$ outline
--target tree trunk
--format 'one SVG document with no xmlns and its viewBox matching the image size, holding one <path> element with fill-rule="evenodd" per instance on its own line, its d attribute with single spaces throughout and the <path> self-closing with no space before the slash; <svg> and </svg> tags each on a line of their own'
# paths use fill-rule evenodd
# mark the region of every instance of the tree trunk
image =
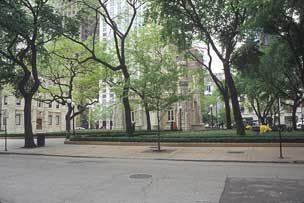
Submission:
<svg viewBox="0 0 304 203">
<path fill-rule="evenodd" d="M 34 140 L 34 136 L 33 136 L 31 115 L 32 101 L 32 96 L 24 96 L 25 103 L 24 106 L 24 135 L 25 141 L 24 148 L 35 148 L 36 146 Z"/>
<path fill-rule="evenodd" d="M 147 131 L 151 131 L 151 124 L 150 113 L 148 108 L 148 104 L 146 102 L 144 105 L 146 117 L 147 127 Z"/>
<path fill-rule="evenodd" d="M 66 130 L 69 135 L 71 128 L 71 117 L 72 109 L 71 104 L 67 104 L 68 106 L 68 110 L 65 117 L 66 125 Z"/>
<path fill-rule="evenodd" d="M 297 125 L 296 124 L 297 122 L 296 117 L 296 113 L 298 105 L 298 102 L 294 102 L 293 106 L 292 107 L 292 126 L 293 130 L 297 130 Z"/>
<path fill-rule="evenodd" d="M 133 131 L 132 123 L 131 118 L 131 110 L 129 100 L 128 94 L 129 92 L 129 87 L 127 86 L 126 85 L 123 89 L 123 102 L 125 113 L 125 118 L 126 130 L 128 135 L 132 135 Z"/>
<path fill-rule="evenodd" d="M 265 118 L 264 116 L 259 116 L 259 120 L 262 125 L 266 125 Z"/>
<path fill-rule="evenodd" d="M 225 88 L 225 93 L 223 95 L 225 106 L 225 111 L 226 121 L 226 125 L 227 129 L 232 129 L 231 122 L 231 114 L 230 103 L 229 99 L 228 88 Z"/>
<path fill-rule="evenodd" d="M 245 130 L 240 109 L 237 92 L 232 76 L 230 70 L 229 64 L 227 62 L 224 64 L 224 68 L 225 78 L 227 82 L 230 94 L 233 109 L 234 119 L 236 124 L 237 132 L 238 135 L 245 135 Z"/>
</svg>

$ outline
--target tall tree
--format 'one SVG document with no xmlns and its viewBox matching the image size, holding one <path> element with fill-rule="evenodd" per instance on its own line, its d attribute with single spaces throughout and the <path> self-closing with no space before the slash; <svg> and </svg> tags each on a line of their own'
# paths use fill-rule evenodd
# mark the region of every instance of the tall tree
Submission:
<svg viewBox="0 0 304 203">
<path fill-rule="evenodd" d="M 176 78 L 182 71 L 177 69 L 177 51 L 175 46 L 169 44 L 161 38 L 160 27 L 155 24 L 147 24 L 138 31 L 133 38 L 132 42 L 134 47 L 131 52 L 131 57 L 136 68 L 136 74 L 131 80 L 131 89 L 141 98 L 142 104 L 145 110 L 147 127 L 147 130 L 151 130 L 150 112 L 151 108 L 149 95 L 151 95 L 151 88 L 149 84 L 151 82 L 153 74 L 157 71 L 161 71 L 163 75 L 168 76 L 168 81 L 158 80 L 159 91 L 166 91 L 167 87 L 160 83 L 165 83 L 167 86 L 169 82 L 171 85 L 176 86 L 177 84 Z"/>
<path fill-rule="evenodd" d="M 244 94 L 246 94 L 251 105 L 262 123 L 265 122 L 265 119 L 271 110 L 274 101 L 280 97 L 282 103 L 292 108 L 292 114 L 293 126 L 296 130 L 296 110 L 302 101 L 301 82 L 301 76 L 298 74 L 296 62 L 292 56 L 291 51 L 285 41 L 284 41 L 273 36 L 270 41 L 266 46 L 250 39 L 240 47 L 233 57 L 233 64 L 237 69 L 240 74 L 239 85 L 240 91 Z M 292 103 L 289 102 L 291 99 Z"/>
<path fill-rule="evenodd" d="M 74 43 L 66 39 L 61 38 L 46 45 L 49 54 L 46 60 L 42 63 L 41 75 L 44 81 L 41 85 L 40 93 L 46 93 L 47 97 L 45 98 L 38 97 L 37 99 L 47 103 L 56 102 L 62 105 L 67 105 L 68 109 L 65 117 L 66 123 L 66 129 L 69 133 L 71 128 L 70 122 L 73 118 L 87 110 L 87 107 L 97 102 L 98 94 L 99 93 L 100 67 L 95 64 L 97 63 L 89 62 L 79 64 L 78 61 L 86 57 L 86 53 L 81 46 Z M 69 100 L 73 101 L 73 105 L 67 101 Z M 75 52 L 70 52 L 71 49 Z"/>
<path fill-rule="evenodd" d="M 273 0 L 265 1 L 259 0 L 261 1 L 253 1 L 249 4 L 253 10 L 256 15 L 254 26 L 259 29 L 262 28 L 263 32 L 268 34 L 275 35 L 285 41 L 289 48 L 291 55 L 294 59 L 296 63 L 296 70 L 299 76 L 302 87 L 304 86 L 304 5 L 302 0 Z"/>
<path fill-rule="evenodd" d="M 31 117 L 32 111 L 31 109 L 33 96 L 38 90 L 40 83 L 38 71 L 38 58 L 43 58 L 45 51 L 43 45 L 60 35 L 62 30 L 61 25 L 61 19 L 48 4 L 48 0 L 37 0 L 33 1 L 23 0 L 18 0 L 14 1 L 10 0 L 2 0 L 0 3 L 0 45 L 0 58 L 4 58 L 6 62 L 11 62 L 16 71 L 20 71 L 21 79 L 17 81 L 17 87 L 25 101 L 24 108 L 24 126 L 25 148 L 31 148 L 35 147 L 33 135 Z"/>
<path fill-rule="evenodd" d="M 227 84 L 230 96 L 237 129 L 237 134 L 243 135 L 245 132 L 239 105 L 237 92 L 231 71 L 231 54 L 235 51 L 237 42 L 241 40 L 246 22 L 248 18 L 247 7 L 246 9 L 245 1 L 225 0 L 207 0 L 203 1 L 197 0 L 176 0 L 172 1 L 160 0 L 150 0 L 152 5 L 151 9 L 153 14 L 157 15 L 159 20 L 164 24 L 164 27 L 168 33 L 186 40 L 186 43 L 181 43 L 189 46 L 193 40 L 197 40 L 201 42 L 206 42 L 208 46 L 210 46 L 222 63 Z"/>
<path fill-rule="evenodd" d="M 197 47 L 196 46 L 195 51 L 189 51 L 189 53 L 194 60 L 201 64 L 202 68 L 208 72 L 213 81 L 217 87 L 223 98 L 224 103 L 225 107 L 225 117 L 226 125 L 227 129 L 232 129 L 231 120 L 230 97 L 227 82 L 225 81 L 220 80 L 216 75 L 213 70 L 213 57 L 211 53 L 212 48 L 210 47 L 210 43 L 206 42 L 204 42 L 208 45 L 204 48 Z"/>
<path fill-rule="evenodd" d="M 95 15 L 96 22 L 92 39 L 92 43 L 89 45 L 83 42 L 76 38 L 72 37 L 74 33 L 69 33 L 64 36 L 76 43 L 82 45 L 86 49 L 90 56 L 83 60 L 79 61 L 81 63 L 85 62 L 89 60 L 93 60 L 100 64 L 104 67 L 113 71 L 121 71 L 124 78 L 124 85 L 122 93 L 122 100 L 124 107 L 126 129 L 128 134 L 132 134 L 133 129 L 131 119 L 131 111 L 129 99 L 130 83 L 130 75 L 129 68 L 127 64 L 126 51 L 126 41 L 133 26 L 139 10 L 143 3 L 139 0 L 125 0 L 125 4 L 127 5 L 128 9 L 124 12 L 120 13 L 115 17 L 111 11 L 110 13 L 109 7 L 110 1 L 108 0 L 103 1 L 99 0 L 82 0 L 81 2 L 85 9 L 92 11 Z M 105 58 L 99 57 L 96 48 L 96 44 L 100 42 L 97 41 L 97 35 L 98 19 L 101 15 L 101 18 L 111 30 L 113 37 L 112 41 L 114 45 L 116 55 L 116 59 L 112 61 L 107 61 Z"/>
</svg>

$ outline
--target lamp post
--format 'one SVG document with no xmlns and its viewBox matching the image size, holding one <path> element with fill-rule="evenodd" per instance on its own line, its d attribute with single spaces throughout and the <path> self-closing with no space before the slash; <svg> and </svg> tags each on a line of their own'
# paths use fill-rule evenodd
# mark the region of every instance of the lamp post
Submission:
<svg viewBox="0 0 304 203">
<path fill-rule="evenodd" d="M 301 122 L 301 128 L 299 129 L 304 129 L 303 123 L 304 117 L 303 111 L 304 97 L 304 89 L 302 88 L 299 89 L 302 95 L 301 110 L 301 117 L 302 115 Z"/>
<path fill-rule="evenodd" d="M 76 135 L 75 130 L 75 115 L 74 117 L 75 110 L 74 112 L 75 108 L 75 104 L 76 103 L 72 102 L 72 108 L 73 116 L 72 114 L 73 118 L 72 121 L 73 121 L 72 125 L 73 123 L 73 136 L 75 136 Z"/>
<path fill-rule="evenodd" d="M 7 146 L 7 121 L 8 115 L 6 111 L 4 111 L 3 115 L 2 113 L 3 119 L 3 120 L 5 135 L 4 133 L 5 137 L 4 136 L 5 139 L 5 151 L 8 151 Z"/>
<path fill-rule="evenodd" d="M 280 98 L 278 98 L 278 116 L 279 130 L 279 134 L 280 148 L 280 158 L 283 159 L 282 147 L 282 143 L 281 128 L 281 124 L 280 115 L 281 117 L 280 112 L 280 108 L 281 110 L 280 103 Z"/>
<path fill-rule="evenodd" d="M 213 105 L 208 106 L 210 107 L 211 123 L 211 128 L 213 128 Z"/>
<path fill-rule="evenodd" d="M 67 98 L 68 107 L 70 105 L 72 109 L 72 115 L 73 119 L 72 120 L 73 133 L 74 137 L 76 133 L 75 132 L 75 119 L 74 112 L 75 104 L 70 97 L 68 100 Z"/>
<path fill-rule="evenodd" d="M 180 131 L 182 131 L 182 106 L 179 106 L 179 117 L 180 115 L 179 122 L 180 122 L 179 127 L 180 125 Z"/>
</svg>

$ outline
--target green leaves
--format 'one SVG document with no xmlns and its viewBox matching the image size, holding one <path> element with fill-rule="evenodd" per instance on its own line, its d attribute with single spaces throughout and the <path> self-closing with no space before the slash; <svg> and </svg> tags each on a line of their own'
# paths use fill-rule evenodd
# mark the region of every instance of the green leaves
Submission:
<svg viewBox="0 0 304 203">
<path fill-rule="evenodd" d="M 160 32 L 161 27 L 155 24 L 147 24 L 146 26 L 139 30 L 137 35 L 134 35 L 132 39 L 134 43 L 130 52 L 131 58 L 134 63 L 134 67 L 136 67 L 136 74 L 131 80 L 131 88 L 136 94 L 140 96 L 144 104 L 148 104 L 150 110 L 158 110 L 166 108 L 180 99 L 177 92 L 177 84 L 182 70 L 177 65 L 177 57 L 178 53 L 175 47 L 162 39 Z"/>
</svg>

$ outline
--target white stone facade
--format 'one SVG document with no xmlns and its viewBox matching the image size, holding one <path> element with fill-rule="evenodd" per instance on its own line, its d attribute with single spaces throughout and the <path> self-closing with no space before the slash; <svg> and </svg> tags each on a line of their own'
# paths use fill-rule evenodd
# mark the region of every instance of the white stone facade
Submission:
<svg viewBox="0 0 304 203">
<path fill-rule="evenodd" d="M 54 102 L 52 104 L 48 104 L 40 102 L 33 100 L 32 103 L 32 123 L 33 133 L 43 133 L 61 131 L 65 131 L 65 115 L 67 110 L 66 106 L 63 106 Z M 16 97 L 12 95 L 0 95 L 1 100 L 0 105 L 1 114 L 0 119 L 1 119 L 1 123 L 0 127 L 2 131 L 5 129 L 5 120 L 7 121 L 6 124 L 7 132 L 10 134 L 24 133 L 24 100 Z"/>
</svg>

